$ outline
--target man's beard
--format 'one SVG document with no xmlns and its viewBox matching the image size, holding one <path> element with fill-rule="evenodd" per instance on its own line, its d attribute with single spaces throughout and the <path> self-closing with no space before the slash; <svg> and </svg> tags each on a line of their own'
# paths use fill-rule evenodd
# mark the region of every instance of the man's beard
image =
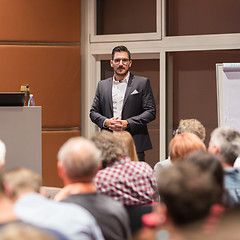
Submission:
<svg viewBox="0 0 240 240">
<path fill-rule="evenodd" d="M 126 74 L 129 70 L 129 68 L 124 69 L 126 68 L 119 68 L 121 67 L 117 68 L 117 70 L 116 69 L 115 74 L 119 76 L 123 76 L 126 75 Z M 116 71 L 119 69 L 123 69 L 125 71 L 121 72 Z"/>
</svg>

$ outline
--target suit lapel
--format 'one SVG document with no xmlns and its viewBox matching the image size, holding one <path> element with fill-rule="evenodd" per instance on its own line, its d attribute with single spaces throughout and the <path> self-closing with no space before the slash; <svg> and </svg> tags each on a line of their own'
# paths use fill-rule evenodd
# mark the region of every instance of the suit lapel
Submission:
<svg viewBox="0 0 240 240">
<path fill-rule="evenodd" d="M 129 76 L 128 84 L 126 90 L 126 92 L 124 97 L 123 106 L 124 107 L 126 101 L 131 92 L 132 86 L 133 88 L 134 78 L 134 74 L 133 76 L 130 72 L 130 78 Z"/>
<path fill-rule="evenodd" d="M 108 102 L 110 106 L 109 105 L 110 111 L 113 117 L 113 108 L 112 93 L 112 88 L 113 78 L 110 78 L 108 82 L 107 83 L 106 89 L 107 101 Z"/>
</svg>

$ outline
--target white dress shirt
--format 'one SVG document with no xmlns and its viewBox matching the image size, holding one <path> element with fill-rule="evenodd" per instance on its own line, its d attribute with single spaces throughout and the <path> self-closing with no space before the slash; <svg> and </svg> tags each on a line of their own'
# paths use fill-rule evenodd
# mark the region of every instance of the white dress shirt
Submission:
<svg viewBox="0 0 240 240">
<path fill-rule="evenodd" d="M 122 80 L 117 82 L 113 76 L 112 92 L 113 108 L 113 117 L 118 119 L 121 120 L 122 111 L 124 98 L 125 95 L 128 82 L 130 75 L 130 71 L 127 76 Z"/>
</svg>

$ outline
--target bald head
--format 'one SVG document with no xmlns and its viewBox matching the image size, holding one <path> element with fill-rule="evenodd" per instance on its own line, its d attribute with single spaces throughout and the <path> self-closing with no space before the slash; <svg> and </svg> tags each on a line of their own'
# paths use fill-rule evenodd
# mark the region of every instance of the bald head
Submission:
<svg viewBox="0 0 240 240">
<path fill-rule="evenodd" d="M 65 143 L 63 145 L 60 149 L 58 153 L 58 161 L 62 166 L 67 177 L 72 180 L 77 180 L 83 178 L 93 178 L 98 168 L 99 164 L 101 160 L 101 154 L 100 150 L 96 147 L 94 143 L 82 137 L 75 137 L 70 139 Z"/>
</svg>

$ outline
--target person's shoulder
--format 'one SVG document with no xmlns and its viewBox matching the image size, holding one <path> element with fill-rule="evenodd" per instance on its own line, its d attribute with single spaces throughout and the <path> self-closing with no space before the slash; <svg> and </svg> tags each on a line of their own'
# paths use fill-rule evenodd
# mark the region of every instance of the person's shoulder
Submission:
<svg viewBox="0 0 240 240">
<path fill-rule="evenodd" d="M 104 194 L 98 192 L 97 194 L 97 198 L 98 198 L 103 202 L 101 203 L 105 203 L 105 205 L 109 204 L 121 207 L 123 207 L 123 204 L 120 202 L 116 200 L 115 200 L 112 198 Z"/>
<path fill-rule="evenodd" d="M 104 181 L 105 181 L 105 177 L 109 176 L 109 171 L 112 171 L 110 170 L 112 169 L 109 170 L 109 168 L 106 168 L 99 170 L 95 176 L 94 179 L 95 182 L 103 180 Z"/>
<path fill-rule="evenodd" d="M 155 164 L 154 169 L 155 170 L 158 168 L 163 168 L 168 167 L 172 165 L 172 163 L 169 157 L 168 159 L 161 161 Z"/>
<path fill-rule="evenodd" d="M 145 82 L 149 80 L 147 77 L 137 75 L 131 74 L 132 78 L 137 80 L 140 81 Z"/>
<path fill-rule="evenodd" d="M 110 81 L 112 81 L 112 78 L 114 77 L 110 77 L 99 81 L 99 84 L 104 84 Z"/>
<path fill-rule="evenodd" d="M 101 193 L 97 193 L 97 195 L 98 199 L 101 204 L 101 208 L 104 208 L 107 212 L 112 214 L 113 215 L 120 215 L 118 214 L 122 213 L 121 216 L 122 216 L 126 215 L 126 211 L 124 206 L 123 203 L 116 200 L 106 195 Z"/>
<path fill-rule="evenodd" d="M 153 170 L 151 166 L 146 162 L 140 161 L 136 162 L 132 162 L 128 163 L 133 167 L 134 171 L 133 169 L 134 172 L 136 170 L 137 172 L 140 168 L 141 169 L 144 171 L 148 171 L 152 172 Z"/>
</svg>

